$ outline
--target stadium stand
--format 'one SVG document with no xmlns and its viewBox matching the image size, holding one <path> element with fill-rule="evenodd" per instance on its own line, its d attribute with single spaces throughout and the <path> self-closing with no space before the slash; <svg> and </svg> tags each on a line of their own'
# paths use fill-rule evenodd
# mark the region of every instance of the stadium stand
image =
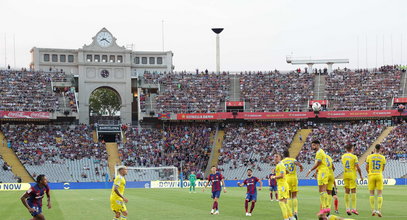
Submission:
<svg viewBox="0 0 407 220">
<path fill-rule="evenodd" d="M 250 111 L 259 112 L 265 112 L 269 111 L 273 112 L 292 111 L 302 111 L 307 108 L 307 101 L 313 98 L 313 74 L 297 72 L 292 72 L 285 74 L 275 71 L 273 72 L 266 72 L 240 73 L 240 80 L 241 92 L 245 101 L 250 103 Z"/>
<path fill-rule="evenodd" d="M 12 171 L 12 167 L 7 164 L 0 155 L 0 166 L 1 164 L 0 173 L 0 184 L 1 182 L 8 183 L 12 183 L 16 181 L 16 179 L 13 174 Z"/>
<path fill-rule="evenodd" d="M 370 72 L 366 70 L 353 71 L 349 70 L 345 71 L 336 71 L 332 74 L 328 75 L 326 79 L 326 91 L 329 101 L 329 110 L 375 110 L 386 109 L 389 107 L 388 102 L 399 94 L 400 88 L 401 71 L 383 68 L 381 72 Z"/>
<path fill-rule="evenodd" d="M 1 129 L 8 141 L 11 141 L 11 146 L 22 163 L 33 177 L 37 174 L 43 172 L 49 174 L 49 180 L 55 182 L 64 182 L 68 181 L 75 182 L 79 181 L 83 182 L 92 181 L 104 181 L 107 174 L 107 157 L 105 147 L 103 143 L 94 143 L 93 140 L 90 126 L 83 125 L 73 126 L 40 126 L 28 124 L 26 125 L 15 125 L 3 124 Z"/>
</svg>

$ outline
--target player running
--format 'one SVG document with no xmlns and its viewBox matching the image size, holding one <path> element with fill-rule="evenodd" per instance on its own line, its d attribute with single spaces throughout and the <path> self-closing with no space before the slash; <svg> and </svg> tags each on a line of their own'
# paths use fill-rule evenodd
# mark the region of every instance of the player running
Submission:
<svg viewBox="0 0 407 220">
<path fill-rule="evenodd" d="M 128 202 L 128 199 L 124 197 L 124 193 L 126 182 L 125 177 L 127 174 L 127 167 L 125 166 L 120 166 L 119 165 L 118 170 L 119 176 L 118 174 L 114 180 L 114 181 L 110 198 L 110 203 L 112 211 L 115 213 L 115 218 L 114 216 L 113 220 L 123 220 L 127 219 L 128 212 L 126 206 L 127 205 L 123 204 Z"/>
<path fill-rule="evenodd" d="M 50 193 L 48 185 L 48 181 L 45 175 L 41 174 L 42 175 L 38 175 L 36 180 L 36 184 L 29 189 L 25 193 L 21 198 L 21 200 L 23 204 L 28 210 L 33 217 L 31 220 L 45 220 L 45 216 L 42 213 L 42 200 L 45 193 L 47 196 L 47 206 L 49 210 L 51 207 L 51 202 Z"/>
<path fill-rule="evenodd" d="M 248 178 L 245 180 L 244 180 L 243 184 L 239 182 L 237 183 L 239 187 L 241 187 L 245 185 L 247 186 L 247 192 L 246 196 L 245 203 L 246 216 L 251 216 L 257 200 L 257 190 L 256 185 L 258 181 L 260 184 L 259 190 L 263 189 L 262 188 L 262 182 L 258 178 L 253 176 L 252 174 L 252 170 L 248 168 L 247 172 Z M 248 212 L 248 205 L 250 201 L 252 202 L 250 210 L 250 212 Z"/>
<path fill-rule="evenodd" d="M 307 172 L 306 176 L 308 177 L 308 176 L 312 171 L 317 169 L 318 170 L 317 175 L 317 180 L 319 189 L 320 197 L 320 210 L 319 215 L 327 213 L 330 213 L 330 210 L 328 206 L 328 198 L 327 191 L 328 177 L 329 171 L 327 167 L 327 158 L 325 153 L 321 147 L 320 149 L 320 143 L 318 140 L 314 140 L 311 144 L 312 149 L 317 152 L 316 153 L 316 158 L 314 166 Z"/>
<path fill-rule="evenodd" d="M 212 183 L 212 196 L 214 203 L 213 201 L 213 206 L 211 212 L 211 214 L 219 214 L 218 204 L 218 200 L 219 200 L 222 188 L 222 184 L 224 188 L 224 193 L 226 193 L 226 188 L 224 180 L 224 178 L 217 170 L 216 166 L 212 166 L 211 170 L 211 174 L 209 176 L 207 180 L 208 180 L 203 189 L 201 190 L 204 192 L 209 183 Z"/>
<path fill-rule="evenodd" d="M 335 166 L 334 166 L 332 158 L 328 155 L 326 155 L 327 159 L 327 167 L 329 172 L 328 173 L 328 182 L 327 187 L 328 201 L 328 208 L 331 209 L 333 197 L 333 193 L 335 181 L 335 176 L 334 174 Z"/>
<path fill-rule="evenodd" d="M 191 171 L 191 174 L 189 176 L 190 186 L 189 193 L 192 193 L 192 189 L 194 193 L 196 193 L 195 189 L 196 185 L 196 179 L 197 179 L 194 171 Z"/>
<path fill-rule="evenodd" d="M 363 182 L 363 179 L 359 165 L 357 156 L 352 153 L 353 151 L 353 146 L 349 144 L 345 146 L 347 153 L 343 154 L 341 159 L 344 170 L 344 177 L 345 197 L 345 201 L 346 211 L 348 215 L 354 214 L 359 215 L 357 211 L 356 205 L 357 203 L 356 190 L 356 186 L 357 176 L 356 171 L 358 171 L 360 177 Z M 350 199 L 352 202 L 352 209 L 350 209 Z"/>
<path fill-rule="evenodd" d="M 367 157 L 366 162 L 366 170 L 368 174 L 368 188 L 370 192 L 370 196 L 369 199 L 372 212 L 372 216 L 378 215 L 378 217 L 382 217 L 381 210 L 383 202 L 382 192 L 383 190 L 383 172 L 386 164 L 386 160 L 384 156 L 380 154 L 381 149 L 381 145 L 377 144 L 375 147 L 375 152 Z M 375 198 L 375 190 L 378 192 Z M 375 209 L 375 203 L 377 203 L 377 209 Z"/>
<path fill-rule="evenodd" d="M 289 193 L 290 197 L 288 200 L 289 206 L 294 209 L 293 213 L 295 218 L 297 219 L 298 217 L 298 201 L 297 197 L 298 191 L 298 185 L 297 170 L 296 166 L 300 167 L 300 172 L 304 171 L 303 170 L 303 166 L 296 159 L 292 158 L 289 157 L 289 153 L 288 149 L 283 152 L 283 156 L 285 157 L 282 161 L 282 162 L 285 166 L 287 171 L 287 182 L 289 186 Z"/>
<path fill-rule="evenodd" d="M 277 184 L 277 182 L 275 178 L 271 178 L 274 177 L 275 177 L 275 169 L 271 169 L 271 173 L 272 174 L 268 175 L 268 180 L 270 192 L 270 200 L 273 201 L 274 201 L 273 198 L 273 192 L 274 192 L 276 200 L 277 201 L 278 201 Z"/>
<path fill-rule="evenodd" d="M 281 163 L 282 157 L 280 154 L 275 154 L 274 157 L 274 161 L 276 165 L 276 176 L 270 177 L 277 180 L 278 187 L 279 203 L 282 213 L 284 220 L 292 220 L 296 219 L 294 218 L 290 207 L 288 203 L 287 204 L 287 199 L 289 199 L 289 187 L 287 181 L 286 172 L 286 168 L 282 162 Z"/>
</svg>

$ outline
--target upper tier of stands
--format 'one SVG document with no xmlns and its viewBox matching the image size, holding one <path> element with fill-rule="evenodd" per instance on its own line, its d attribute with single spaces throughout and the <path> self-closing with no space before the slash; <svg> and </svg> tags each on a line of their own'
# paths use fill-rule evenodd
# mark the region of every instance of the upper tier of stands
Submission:
<svg viewBox="0 0 407 220">
<path fill-rule="evenodd" d="M 230 100 L 230 95 L 232 74 L 228 73 L 218 74 L 171 73 L 167 74 L 160 74 L 144 73 L 144 83 L 161 85 L 156 100 L 156 111 L 163 113 L 196 113 L 219 112 L 224 111 L 224 102 Z M 373 70 L 337 70 L 325 76 L 324 97 L 319 98 L 329 100 L 328 110 L 378 110 L 391 108 L 391 99 L 403 95 L 401 91 L 401 81 L 403 72 L 392 66 Z M 295 72 L 283 73 L 276 71 L 268 72 L 247 72 L 235 73 L 240 82 L 240 101 L 246 101 L 246 111 L 263 112 L 303 111 L 308 109 L 308 101 L 314 99 L 314 83 L 315 77 L 314 73 Z M 147 94 L 142 93 L 141 98 L 141 108 L 145 110 Z"/>
<path fill-rule="evenodd" d="M 68 107 L 75 112 L 77 111 L 75 92 L 75 88 L 58 88 L 56 87 L 52 88 L 52 81 L 66 81 L 65 73 L 59 72 L 36 72 L 24 70 L 19 71 L 11 70 L 0 70 L 0 111 L 17 111 L 40 112 L 53 112 L 65 110 L 65 103 L 68 103 Z"/>
</svg>

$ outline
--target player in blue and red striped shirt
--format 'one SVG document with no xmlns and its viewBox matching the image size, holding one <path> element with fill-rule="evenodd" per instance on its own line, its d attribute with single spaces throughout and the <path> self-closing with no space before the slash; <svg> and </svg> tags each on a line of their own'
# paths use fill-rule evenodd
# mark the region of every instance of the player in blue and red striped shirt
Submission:
<svg viewBox="0 0 407 220">
<path fill-rule="evenodd" d="M 226 193 L 226 188 L 224 180 L 224 178 L 217 170 L 216 166 L 212 166 L 211 171 L 211 173 L 207 179 L 207 181 L 204 188 L 203 189 L 203 193 L 210 182 L 211 184 L 212 182 L 212 197 L 214 202 L 213 205 L 211 212 L 211 214 L 219 214 L 218 205 L 218 199 L 219 199 L 222 188 L 222 184 L 224 188 L 224 192 Z"/>
<path fill-rule="evenodd" d="M 275 177 L 275 171 L 274 167 L 271 171 L 273 172 L 267 177 L 270 189 L 270 198 L 272 202 L 273 200 L 273 192 L 275 193 L 276 201 L 278 201 L 278 196 L 277 183 L 276 179 L 275 179 L 271 177 Z"/>
<path fill-rule="evenodd" d="M 252 174 L 252 170 L 248 168 L 247 173 L 248 177 L 243 183 L 238 182 L 238 185 L 241 187 L 245 185 L 247 186 L 247 192 L 246 196 L 245 203 L 246 216 L 251 216 L 253 210 L 255 206 L 255 204 L 257 200 L 257 190 L 256 185 L 259 181 L 260 185 L 259 190 L 263 189 L 262 188 L 262 182 L 258 178 L 253 176 Z M 250 212 L 248 212 L 248 204 L 250 201 L 252 202 Z"/>
<path fill-rule="evenodd" d="M 36 184 L 29 189 L 21 198 L 21 200 L 23 204 L 34 218 L 31 220 L 44 220 L 45 218 L 43 214 L 42 213 L 42 199 L 45 195 L 46 193 L 47 197 L 47 201 L 48 203 L 46 207 L 51 208 L 50 194 L 48 185 L 48 181 L 45 175 L 40 174 L 37 178 Z"/>
</svg>

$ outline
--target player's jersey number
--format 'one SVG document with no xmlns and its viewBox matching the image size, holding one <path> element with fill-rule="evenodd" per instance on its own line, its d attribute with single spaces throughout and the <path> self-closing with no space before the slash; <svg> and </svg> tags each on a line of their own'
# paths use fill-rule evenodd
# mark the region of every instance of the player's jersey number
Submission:
<svg viewBox="0 0 407 220">
<path fill-rule="evenodd" d="M 293 172 L 294 170 L 294 163 L 287 163 L 289 164 L 285 164 L 286 169 L 290 172 Z"/>
<path fill-rule="evenodd" d="M 345 167 L 346 169 L 350 169 L 350 161 L 348 160 L 346 160 Z"/>
<path fill-rule="evenodd" d="M 381 166 L 381 161 L 379 160 L 375 160 L 371 161 L 373 162 L 372 166 L 373 164 L 373 169 L 376 170 L 380 170 Z"/>
</svg>

